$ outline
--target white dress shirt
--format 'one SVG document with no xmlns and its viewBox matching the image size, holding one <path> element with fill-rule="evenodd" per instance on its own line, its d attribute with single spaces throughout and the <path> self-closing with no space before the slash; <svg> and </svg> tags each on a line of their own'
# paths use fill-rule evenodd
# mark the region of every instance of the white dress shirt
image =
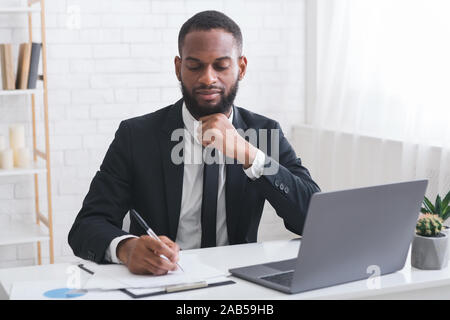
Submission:
<svg viewBox="0 0 450 320">
<path fill-rule="evenodd" d="M 176 242 L 182 249 L 192 249 L 201 247 L 201 209 L 203 190 L 203 172 L 204 164 L 202 158 L 202 146 L 197 137 L 197 129 L 201 124 L 190 114 L 183 101 L 182 111 L 182 115 L 185 128 L 184 133 L 184 165 L 182 197 Z M 226 219 L 226 208 L 225 191 L 226 169 L 224 155 L 217 149 L 222 160 L 219 164 L 218 197 L 217 202 L 216 237 L 216 242 L 217 246 L 228 245 L 228 239 Z M 259 178 L 262 174 L 265 161 L 265 154 L 259 149 L 252 164 L 248 169 L 244 169 L 245 174 L 252 180 Z M 105 260 L 115 263 L 121 263 L 116 254 L 116 250 L 117 246 L 121 240 L 131 237 L 136 237 L 133 235 L 125 235 L 113 239 L 105 253 Z M 231 113 L 228 119 L 232 124 L 233 118 L 233 108 L 231 108 Z"/>
</svg>

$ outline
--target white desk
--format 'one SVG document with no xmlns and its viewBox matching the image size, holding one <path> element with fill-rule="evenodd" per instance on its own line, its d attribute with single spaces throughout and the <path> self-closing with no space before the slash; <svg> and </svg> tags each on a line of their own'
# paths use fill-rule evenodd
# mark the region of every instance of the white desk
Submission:
<svg viewBox="0 0 450 320">
<path fill-rule="evenodd" d="M 358 281 L 293 295 L 286 294 L 257 285 L 247 281 L 232 277 L 236 284 L 151 297 L 151 299 L 202 299 L 206 300 L 273 299 L 409 299 L 450 299 L 450 267 L 439 271 L 423 271 L 411 267 L 408 259 L 405 268 L 398 272 L 380 277 L 380 289 L 369 289 L 366 280 Z M 218 269 L 226 271 L 230 268 L 293 258 L 297 255 L 300 241 L 294 240 L 290 241 L 277 241 L 192 250 L 188 251 L 198 255 L 202 262 Z M 65 287 L 68 275 L 66 273 L 69 263 L 60 264 L 4 269 L 0 269 L 0 282 L 4 289 L 0 291 L 0 298 L 7 299 L 11 291 L 12 284 L 17 281 L 49 281 L 60 284 L 60 287 Z M 77 299 L 132 299 L 125 294 L 117 292 L 91 292 Z M 37 295 L 37 299 L 42 297 Z"/>
</svg>

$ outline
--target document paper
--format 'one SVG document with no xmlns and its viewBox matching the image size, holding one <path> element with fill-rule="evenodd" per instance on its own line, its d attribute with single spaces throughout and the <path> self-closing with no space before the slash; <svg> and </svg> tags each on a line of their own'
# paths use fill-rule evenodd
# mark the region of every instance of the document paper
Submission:
<svg viewBox="0 0 450 320">
<path fill-rule="evenodd" d="M 88 279 L 82 289 L 91 290 L 95 289 L 106 290 L 132 288 L 150 288 L 163 287 L 171 285 L 204 281 L 213 278 L 228 275 L 228 272 L 224 272 L 203 264 L 195 254 L 180 254 L 180 258 L 179 263 L 183 270 L 177 270 L 161 276 L 149 275 L 140 275 L 132 274 L 125 265 L 117 265 L 119 264 L 109 265 L 85 264 L 86 267 L 95 273 Z"/>
</svg>

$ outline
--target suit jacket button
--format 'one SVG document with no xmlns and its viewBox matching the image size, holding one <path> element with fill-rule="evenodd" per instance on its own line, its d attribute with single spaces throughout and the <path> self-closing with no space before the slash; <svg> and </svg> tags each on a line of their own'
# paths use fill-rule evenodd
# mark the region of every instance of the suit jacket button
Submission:
<svg viewBox="0 0 450 320">
<path fill-rule="evenodd" d="M 95 260 L 95 253 L 93 251 L 89 250 L 88 253 L 88 260 Z"/>
<path fill-rule="evenodd" d="M 288 186 L 286 186 L 284 187 L 284 191 L 286 194 L 290 191 L 289 190 Z"/>
<path fill-rule="evenodd" d="M 284 185 L 283 183 L 280 183 L 279 188 L 282 192 L 283 191 L 285 186 Z"/>
<path fill-rule="evenodd" d="M 274 183 L 274 184 L 277 188 L 278 186 L 279 188 L 280 182 L 277 178 Z"/>
</svg>

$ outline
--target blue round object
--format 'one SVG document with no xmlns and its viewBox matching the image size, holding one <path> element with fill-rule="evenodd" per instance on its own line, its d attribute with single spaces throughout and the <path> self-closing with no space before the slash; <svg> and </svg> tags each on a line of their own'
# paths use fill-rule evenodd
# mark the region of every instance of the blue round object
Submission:
<svg viewBox="0 0 450 320">
<path fill-rule="evenodd" d="M 47 291 L 44 294 L 45 297 L 55 299 L 59 299 L 74 298 L 82 296 L 86 294 L 86 292 L 82 292 L 70 294 L 66 294 L 73 289 L 65 288 L 57 288 L 59 289 L 55 289 Z"/>
</svg>

